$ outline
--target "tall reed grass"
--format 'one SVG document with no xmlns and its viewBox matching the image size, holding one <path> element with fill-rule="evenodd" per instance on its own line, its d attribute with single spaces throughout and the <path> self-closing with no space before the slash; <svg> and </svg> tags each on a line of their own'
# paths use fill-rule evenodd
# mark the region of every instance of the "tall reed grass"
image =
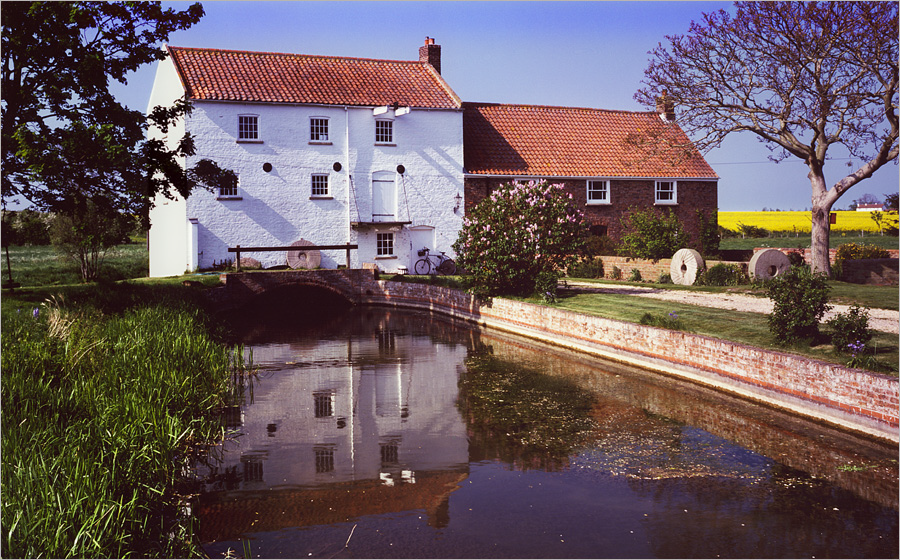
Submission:
<svg viewBox="0 0 900 560">
<path fill-rule="evenodd" d="M 2 556 L 7 557 L 184 557 L 201 555 L 190 516 L 184 507 L 191 444 L 215 440 L 223 434 L 219 414 L 231 375 L 244 366 L 241 349 L 229 349 L 209 331 L 211 324 L 194 303 L 167 291 L 165 295 L 133 292 L 126 287 L 107 293 L 82 293 L 77 304 L 57 296 L 34 308 L 4 309 L 2 320 Z M 105 306 L 90 304 L 91 300 L 107 302 Z"/>
</svg>

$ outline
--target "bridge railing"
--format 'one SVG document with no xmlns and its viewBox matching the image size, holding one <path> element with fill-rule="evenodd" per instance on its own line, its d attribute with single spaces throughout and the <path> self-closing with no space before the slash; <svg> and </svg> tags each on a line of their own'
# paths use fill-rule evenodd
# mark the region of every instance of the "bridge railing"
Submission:
<svg viewBox="0 0 900 560">
<path fill-rule="evenodd" d="M 241 271 L 240 258 L 242 252 L 256 252 L 285 251 L 298 250 L 302 251 L 313 250 L 335 250 L 342 249 L 346 250 L 346 266 L 350 269 L 350 251 L 358 248 L 357 244 L 347 244 L 338 245 L 312 245 L 272 247 L 243 247 L 240 245 L 226 249 L 230 253 L 236 253 L 236 270 Z"/>
</svg>

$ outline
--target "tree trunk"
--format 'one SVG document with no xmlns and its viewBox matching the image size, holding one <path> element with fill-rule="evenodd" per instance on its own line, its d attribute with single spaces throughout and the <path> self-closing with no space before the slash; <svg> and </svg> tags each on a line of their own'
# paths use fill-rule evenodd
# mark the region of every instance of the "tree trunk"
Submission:
<svg viewBox="0 0 900 560">
<path fill-rule="evenodd" d="M 830 211 L 836 199 L 835 193 L 826 189 L 824 176 L 820 167 L 814 167 L 809 174 L 812 188 L 811 233 L 811 268 L 814 273 L 824 274 L 830 277 L 831 273 L 830 260 Z"/>
</svg>

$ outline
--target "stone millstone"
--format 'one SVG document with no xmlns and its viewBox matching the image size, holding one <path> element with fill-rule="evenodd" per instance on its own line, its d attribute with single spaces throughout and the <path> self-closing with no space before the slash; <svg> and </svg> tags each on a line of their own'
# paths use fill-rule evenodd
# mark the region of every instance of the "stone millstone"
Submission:
<svg viewBox="0 0 900 560">
<path fill-rule="evenodd" d="M 754 254 L 749 263 L 748 270 L 750 276 L 752 280 L 768 280 L 778 276 L 791 268 L 790 259 L 783 252 L 777 249 L 765 249 Z"/>
<path fill-rule="evenodd" d="M 701 255 L 693 249 L 684 248 L 679 250 L 673 255 L 670 266 L 670 275 L 674 284 L 685 285 L 693 285 L 697 277 L 698 272 L 705 268 L 705 264 Z"/>
<path fill-rule="evenodd" d="M 319 267 L 321 263 L 321 252 L 318 250 L 298 250 L 289 250 L 287 253 L 287 264 L 293 269 L 313 269 Z M 290 244 L 294 247 L 314 246 L 315 244 L 307 240 L 301 239 Z"/>
</svg>

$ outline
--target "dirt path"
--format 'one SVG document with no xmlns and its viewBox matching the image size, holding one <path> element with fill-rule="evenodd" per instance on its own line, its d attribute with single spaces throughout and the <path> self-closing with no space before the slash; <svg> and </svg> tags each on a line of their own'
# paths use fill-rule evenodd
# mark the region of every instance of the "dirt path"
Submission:
<svg viewBox="0 0 900 560">
<path fill-rule="evenodd" d="M 773 302 L 767 298 L 736 294 L 723 294 L 680 291 L 630 285 L 597 284 L 574 282 L 568 282 L 568 286 L 596 293 L 619 293 L 687 304 L 692 305 L 766 314 L 772 313 Z M 900 312 L 880 309 L 870 309 L 869 314 L 869 327 L 875 330 L 896 334 L 900 325 Z M 831 310 L 824 316 L 823 321 L 827 320 L 837 313 L 846 313 L 850 307 L 846 305 L 833 305 Z"/>
</svg>

